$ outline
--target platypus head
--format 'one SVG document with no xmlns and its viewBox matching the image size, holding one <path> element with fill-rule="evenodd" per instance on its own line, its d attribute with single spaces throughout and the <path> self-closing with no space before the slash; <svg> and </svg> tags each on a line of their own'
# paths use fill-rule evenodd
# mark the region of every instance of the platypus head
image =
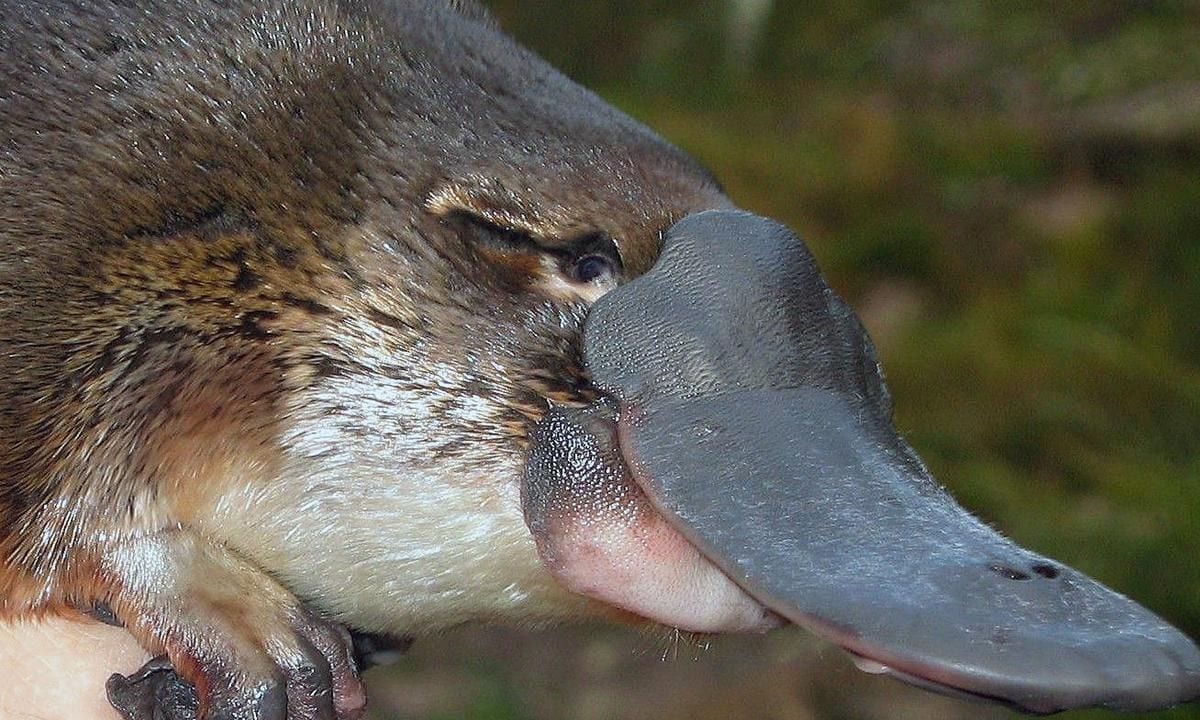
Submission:
<svg viewBox="0 0 1200 720">
<path fill-rule="evenodd" d="M 863 666 L 927 686 L 1042 710 L 1097 704 L 1133 708 L 1170 704 L 1200 693 L 1200 650 L 1156 616 L 1069 568 L 1015 546 L 962 510 L 943 492 L 891 425 L 891 402 L 871 343 L 852 311 L 832 293 L 800 239 L 772 222 L 734 211 L 712 177 L 688 157 L 503 37 L 480 14 L 436 7 L 398 11 L 378 26 L 376 51 L 388 66 L 371 129 L 362 215 L 355 224 L 363 266 L 371 273 L 313 392 L 342 411 L 317 417 L 292 446 L 315 460 L 314 478 L 348 471 L 361 478 L 353 492 L 418 486 L 426 512 L 393 514 L 384 552 L 417 570 L 408 577 L 439 589 L 438 567 L 455 579 L 430 595 L 442 603 L 481 603 L 470 612 L 527 615 L 620 610 L 672 626 L 704 632 L 763 630 L 788 620 L 804 625 L 861 657 Z M 559 588 L 602 604 L 565 601 Z"/>
<path fill-rule="evenodd" d="M 293 373 L 297 387 L 283 441 L 288 457 L 284 483 L 267 490 L 286 508 L 298 495 L 309 499 L 302 527 L 289 530 L 303 548 L 320 545 L 309 532 L 337 527 L 339 552 L 312 562 L 308 552 L 281 542 L 266 565 L 280 566 L 302 593 L 372 629 L 414 633 L 484 617 L 539 622 L 578 617 L 646 618 L 695 630 L 754 629 L 776 625 L 775 616 L 749 597 L 675 532 L 667 530 L 640 490 L 623 476 L 567 494 L 528 493 L 524 473 L 536 428 L 554 408 L 591 409 L 607 395 L 591 381 L 583 356 L 585 321 L 595 300 L 644 273 L 656 262 L 667 228 L 698 211 L 732 207 L 712 175 L 690 158 L 504 36 L 478 7 L 434 1 L 343 8 L 325 22 L 357 39 L 338 45 L 350 69 L 324 59 L 326 76 L 305 97 L 329 118 L 304 110 L 298 137 L 310 137 L 327 171 L 299 203 L 324 202 L 319 218 L 337 212 L 346 219 L 322 234 L 328 264 L 343 276 L 302 322 L 314 327 Z M 578 577 L 573 552 L 610 564 L 606 543 L 620 544 L 633 571 L 611 576 L 612 566 Z M 674 608 L 660 613 L 609 593 L 627 582 Z M 586 535 L 550 518 L 561 510 L 607 530 Z M 332 591 L 333 580 L 353 588 L 349 594 Z"/>
<path fill-rule="evenodd" d="M 128 120 L 103 140 L 138 155 L 134 175 L 94 206 L 124 208 L 121 219 L 98 219 L 129 231 L 130 213 L 144 213 L 144 235 L 168 239 L 148 246 L 142 267 L 172 268 L 175 238 L 187 233 L 214 248 L 188 293 L 209 293 L 206 314 L 238 307 L 238 338 L 256 341 L 255 357 L 285 389 L 270 428 L 279 455 L 239 454 L 228 474 L 245 479 L 191 505 L 186 519 L 268 568 L 303 599 L 358 628 L 410 634 L 479 618 L 525 621 L 620 615 L 703 632 L 760 630 L 798 622 L 859 656 L 863 665 L 916 683 L 1043 711 L 1093 704 L 1140 708 L 1176 703 L 1200 695 L 1200 650 L 1153 614 L 1067 567 L 1020 549 L 965 513 L 941 490 L 891 425 L 891 404 L 871 343 L 850 309 L 831 292 L 799 238 L 768 220 L 737 212 L 710 174 L 688 157 L 507 39 L 472 5 L 428 1 L 260 3 L 248 0 L 193 10 L 188 3 L 169 4 L 155 21 L 95 20 L 96 52 L 113 56 L 159 43 L 158 61 L 95 79 L 96 88 L 140 83 L 158 92 L 109 111 Z M 230 373 L 228 392 L 246 398 L 238 373 Z M 175 311 L 169 286 L 156 301 Z"/>
</svg>

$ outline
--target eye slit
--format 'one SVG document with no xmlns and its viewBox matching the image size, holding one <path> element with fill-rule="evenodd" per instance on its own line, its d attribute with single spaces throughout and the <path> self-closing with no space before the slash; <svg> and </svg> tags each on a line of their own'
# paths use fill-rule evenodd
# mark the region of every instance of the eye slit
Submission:
<svg viewBox="0 0 1200 720">
<path fill-rule="evenodd" d="M 573 280 L 582 283 L 588 283 L 608 278 L 616 275 L 617 270 L 614 261 L 605 255 L 597 254 L 588 254 L 574 260 L 570 269 L 570 274 Z"/>
<path fill-rule="evenodd" d="M 592 232 L 569 238 L 539 237 L 525 230 L 500 224 L 468 210 L 459 210 L 445 214 L 441 221 L 454 227 L 463 239 L 482 248 L 500 252 L 502 257 L 525 257 L 535 253 L 551 257 L 551 266 L 557 265 L 559 272 L 572 282 L 580 284 L 593 284 L 617 279 L 623 272 L 621 256 L 614 240 L 605 232 Z"/>
<path fill-rule="evenodd" d="M 530 234 L 518 229 L 501 225 L 469 212 L 454 212 L 447 217 L 467 239 L 476 244 L 508 251 L 535 251 L 540 249 L 538 241 Z"/>
</svg>

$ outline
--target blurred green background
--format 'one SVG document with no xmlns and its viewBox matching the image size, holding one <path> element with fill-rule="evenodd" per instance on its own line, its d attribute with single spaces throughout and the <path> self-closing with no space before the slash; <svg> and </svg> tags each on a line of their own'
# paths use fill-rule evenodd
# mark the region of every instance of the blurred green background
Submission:
<svg viewBox="0 0 1200 720">
<path fill-rule="evenodd" d="M 805 236 L 833 285 L 857 308 L 876 340 L 896 399 L 898 425 L 961 502 L 1023 544 L 1066 561 L 1142 602 L 1200 638 L 1200 72 L 1200 3 L 1122 1 L 1020 2 L 846 0 L 822 5 L 781 0 L 712 0 L 697 2 L 498 0 L 489 3 L 508 32 L 711 167 L 740 206 L 785 222 Z M 373 671 L 374 717 L 514 719 L 699 718 L 1006 718 L 1009 712 L 941 698 L 855 671 L 840 653 L 796 630 L 761 638 L 714 639 L 706 648 L 687 638 L 608 628 L 571 628 L 541 632 L 474 628 L 421 644 L 396 668 Z M 1193 707 L 1152 717 L 1200 718 Z M 1063 715 L 1074 720 L 1111 716 L 1094 712 Z"/>
</svg>

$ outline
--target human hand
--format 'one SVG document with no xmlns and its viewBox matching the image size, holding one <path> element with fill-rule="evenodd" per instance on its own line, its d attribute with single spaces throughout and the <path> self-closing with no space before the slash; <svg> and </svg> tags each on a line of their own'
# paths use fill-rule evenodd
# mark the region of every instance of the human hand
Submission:
<svg viewBox="0 0 1200 720">
<path fill-rule="evenodd" d="M 124 629 L 93 622 L 55 617 L 40 620 L 0 624 L 0 720 L 121 720 L 108 702 L 104 684 L 113 673 L 134 674 L 150 657 Z"/>
</svg>

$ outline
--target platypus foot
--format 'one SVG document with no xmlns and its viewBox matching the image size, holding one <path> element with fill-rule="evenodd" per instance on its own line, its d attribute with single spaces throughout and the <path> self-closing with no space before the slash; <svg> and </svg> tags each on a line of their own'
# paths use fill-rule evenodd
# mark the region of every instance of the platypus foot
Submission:
<svg viewBox="0 0 1200 720">
<path fill-rule="evenodd" d="M 182 530 L 129 539 L 104 554 L 104 573 L 113 582 L 111 604 L 117 618 L 153 653 L 163 653 L 130 677 L 114 675 L 107 684 L 109 701 L 126 720 L 357 720 L 364 711 L 365 695 L 358 677 L 350 633 L 343 627 L 319 616 L 269 576 L 222 546 Z"/>
<path fill-rule="evenodd" d="M 108 701 L 124 720 L 198 720 L 198 700 L 195 688 L 176 673 L 165 655 L 149 660 L 140 670 L 129 676 L 117 674 L 112 675 L 106 685 Z"/>
<path fill-rule="evenodd" d="M 194 687 L 177 674 L 166 655 L 153 658 L 135 673 L 128 676 L 113 674 L 106 684 L 108 701 L 124 720 L 198 720 L 198 698 Z M 375 666 L 392 664 L 411 646 L 411 639 L 367 633 L 351 632 L 355 662 L 360 672 Z"/>
</svg>

